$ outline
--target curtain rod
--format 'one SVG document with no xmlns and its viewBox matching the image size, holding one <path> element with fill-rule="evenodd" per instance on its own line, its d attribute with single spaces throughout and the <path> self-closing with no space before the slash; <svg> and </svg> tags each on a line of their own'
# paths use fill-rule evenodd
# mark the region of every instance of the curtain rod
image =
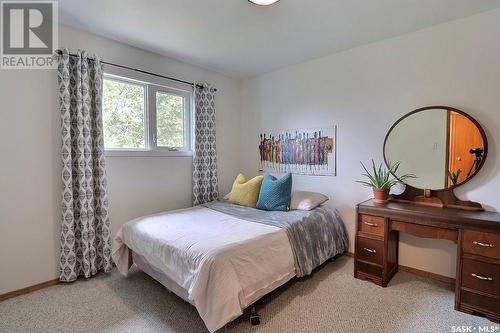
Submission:
<svg viewBox="0 0 500 333">
<path fill-rule="evenodd" d="M 102 64 L 108 65 L 120 68 L 134 71 L 149 75 L 150 75 L 177 82 L 193 86 L 195 86 L 194 82 L 191 82 L 171 77 L 166 76 L 143 70 L 126 66 L 124 65 L 117 64 L 104 61 L 100 60 Z M 204 86 L 200 84 L 196 84 L 198 88 L 204 89 Z M 56 50 L 57 55 L 62 55 L 62 51 L 60 50 Z M 77 57 L 79 55 L 70 53 L 69 56 L 73 57 Z M 94 61 L 94 59 L 92 58 L 88 58 L 89 60 Z M 214 90 L 217 91 L 217 89 Z"/>
</svg>

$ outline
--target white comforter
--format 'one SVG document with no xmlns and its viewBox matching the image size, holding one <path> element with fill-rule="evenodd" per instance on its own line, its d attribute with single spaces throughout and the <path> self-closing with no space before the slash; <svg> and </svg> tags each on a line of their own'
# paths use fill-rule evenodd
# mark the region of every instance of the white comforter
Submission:
<svg viewBox="0 0 500 333">
<path fill-rule="evenodd" d="M 286 232 L 282 229 L 275 227 L 243 220 L 203 207 L 195 207 L 187 209 L 172 211 L 136 219 L 125 224 L 119 230 L 115 239 L 113 258 L 120 272 L 126 276 L 130 266 L 129 249 L 143 256 L 149 263 L 162 272 L 188 292 L 189 301 L 194 304 L 209 330 L 213 332 L 242 314 L 243 309 L 261 297 L 295 276 L 294 258 Z"/>
</svg>

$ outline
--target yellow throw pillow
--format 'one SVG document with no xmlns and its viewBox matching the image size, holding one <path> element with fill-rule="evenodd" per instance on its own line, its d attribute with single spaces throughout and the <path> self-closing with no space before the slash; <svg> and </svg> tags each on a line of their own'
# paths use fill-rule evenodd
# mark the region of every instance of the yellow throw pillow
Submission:
<svg viewBox="0 0 500 333">
<path fill-rule="evenodd" d="M 260 190 L 261 185 L 263 180 L 263 176 L 261 175 L 248 180 L 243 174 L 239 174 L 236 178 L 233 184 L 231 192 L 229 196 L 229 201 L 239 205 L 251 207 L 255 207 L 259 196 Z"/>
</svg>

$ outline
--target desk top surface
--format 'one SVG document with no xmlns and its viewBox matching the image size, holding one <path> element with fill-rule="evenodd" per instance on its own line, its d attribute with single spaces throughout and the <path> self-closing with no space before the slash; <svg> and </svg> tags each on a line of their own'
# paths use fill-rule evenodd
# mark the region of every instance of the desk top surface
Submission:
<svg viewBox="0 0 500 333">
<path fill-rule="evenodd" d="M 491 229 L 500 232 L 500 213 L 488 211 L 474 211 L 426 206 L 409 203 L 390 202 L 383 204 L 377 204 L 371 199 L 358 204 L 358 208 L 360 212 L 369 213 L 373 213 L 382 212 L 389 215 L 437 219 L 444 223 L 467 227 L 476 227 L 484 229 Z"/>
</svg>

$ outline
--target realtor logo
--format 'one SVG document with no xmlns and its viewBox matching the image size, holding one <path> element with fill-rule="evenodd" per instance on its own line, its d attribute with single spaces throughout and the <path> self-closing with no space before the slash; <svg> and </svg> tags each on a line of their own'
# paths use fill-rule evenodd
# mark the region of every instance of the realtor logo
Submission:
<svg viewBox="0 0 500 333">
<path fill-rule="evenodd" d="M 58 14 L 56 1 L 27 1 L 1 0 L 1 58 L 0 67 L 3 69 L 47 69 L 55 68 L 55 62 L 53 58 L 54 52 L 57 48 L 57 28 Z"/>
</svg>

